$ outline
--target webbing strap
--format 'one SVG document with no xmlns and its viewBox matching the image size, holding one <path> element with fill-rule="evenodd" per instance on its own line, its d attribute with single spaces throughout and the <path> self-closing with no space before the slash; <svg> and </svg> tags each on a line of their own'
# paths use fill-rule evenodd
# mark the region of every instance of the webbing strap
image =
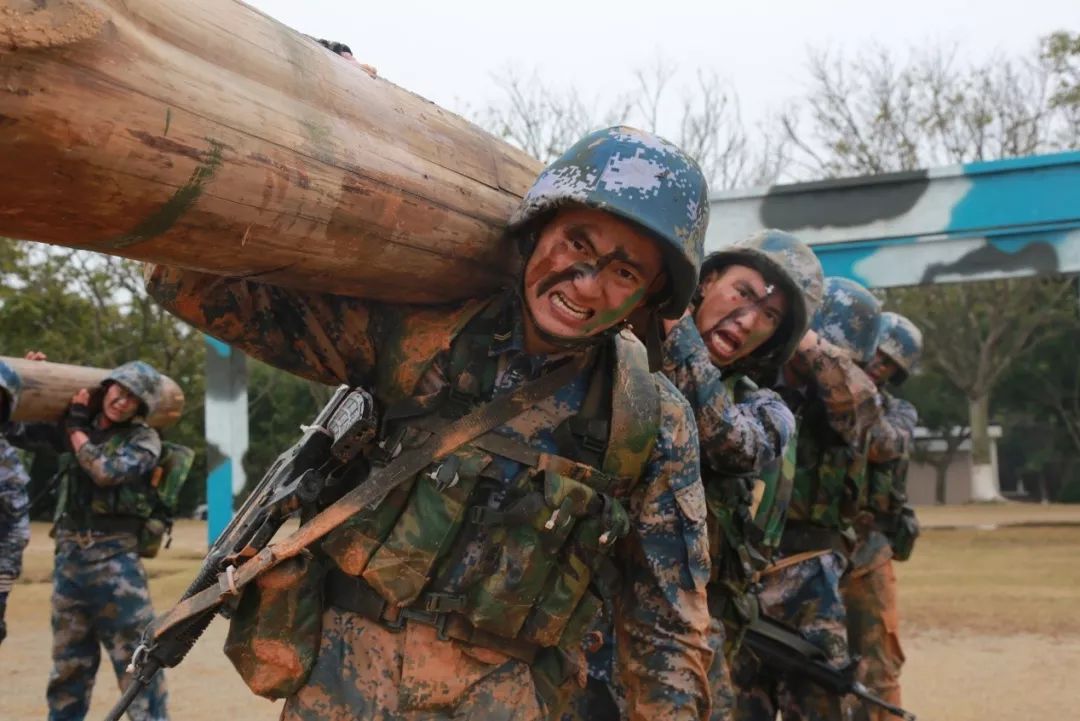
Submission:
<svg viewBox="0 0 1080 721">
<path fill-rule="evenodd" d="M 557 392 L 583 371 L 593 359 L 593 353 L 584 353 L 553 370 L 477 408 L 462 418 L 448 422 L 419 447 L 405 451 L 384 466 L 374 468 L 368 479 L 279 541 L 268 545 L 232 572 L 219 574 L 218 583 L 184 599 L 154 624 L 154 639 L 162 637 L 178 624 L 216 607 L 226 598 L 284 560 L 296 556 L 358 513 L 377 503 L 394 489 L 414 476 L 436 459 L 443 458 L 476 438 L 506 422 Z"/>
</svg>

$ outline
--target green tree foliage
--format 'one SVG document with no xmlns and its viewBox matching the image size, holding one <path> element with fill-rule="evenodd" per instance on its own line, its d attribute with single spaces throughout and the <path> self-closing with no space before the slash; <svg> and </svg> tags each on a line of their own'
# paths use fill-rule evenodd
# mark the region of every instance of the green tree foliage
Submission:
<svg viewBox="0 0 1080 721">
<path fill-rule="evenodd" d="M 180 512 L 189 511 L 206 496 L 203 482 L 206 472 L 203 420 L 203 345 L 201 337 L 151 301 L 142 289 L 141 266 L 137 263 L 83 252 L 0 239 L 0 267 L 5 275 L 0 287 L 0 352 L 19 357 L 29 349 L 44 351 L 51 361 L 108 368 L 133 359 L 144 359 L 172 378 L 182 387 L 187 401 L 180 421 L 163 433 L 167 439 L 192 447 L 197 453 L 191 481 L 185 487 L 180 500 Z M 52 502 L 47 490 L 48 480 L 55 467 L 54 459 L 36 458 L 33 464 L 32 496 L 40 499 L 34 510 L 38 517 L 50 515 Z"/>
<path fill-rule="evenodd" d="M 916 443 L 912 453 L 914 461 L 927 464 L 935 469 L 935 500 L 943 505 L 947 500 L 946 493 L 947 472 L 960 446 L 970 435 L 967 428 L 967 416 L 964 396 L 939 369 L 932 368 L 912 376 L 895 393 L 914 404 L 919 412 L 919 425 L 929 430 L 931 440 L 940 440 L 944 445 L 943 450 L 931 450 L 929 442 Z"/>
<path fill-rule="evenodd" d="M 300 424 L 310 423 L 330 395 L 322 396 L 321 389 L 326 388 L 275 369 L 256 361 L 249 360 L 249 423 L 250 447 L 243 461 L 247 484 L 239 497 L 244 498 L 256 485 L 279 454 L 291 446 L 301 435 Z"/>
<path fill-rule="evenodd" d="M 987 431 L 990 421 L 989 403 L 993 392 L 1005 383 L 1005 378 L 1016 363 L 1049 338 L 1059 337 L 1064 330 L 1077 328 L 1076 293 L 1074 280 L 1049 277 L 1033 279 L 1014 279 L 889 290 L 886 294 L 888 306 L 912 319 L 925 332 L 924 364 L 931 373 L 953 387 L 954 393 L 944 394 L 942 387 L 925 399 L 933 410 L 928 414 L 920 405 L 920 413 L 924 418 L 935 415 L 942 402 L 956 405 L 946 414 L 950 422 L 970 426 L 975 462 L 990 463 L 990 443 Z M 966 422 L 955 421 L 958 415 L 966 415 Z M 1005 437 L 1013 430 L 1006 426 Z M 942 478 L 943 469 L 939 469 L 939 482 Z"/>
<path fill-rule="evenodd" d="M 1003 379 L 996 394 L 996 402 L 1008 431 L 1000 443 L 999 453 L 1003 470 L 1023 481 L 1028 490 L 1041 499 L 1080 502 L 1080 365 L 1076 361 L 1077 328 L 1073 327 L 1050 337 L 1017 362 Z"/>
</svg>

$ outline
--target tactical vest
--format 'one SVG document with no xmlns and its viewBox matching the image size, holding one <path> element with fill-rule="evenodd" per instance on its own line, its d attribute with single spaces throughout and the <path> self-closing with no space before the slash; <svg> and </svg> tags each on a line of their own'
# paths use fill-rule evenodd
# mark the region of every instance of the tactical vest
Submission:
<svg viewBox="0 0 1080 721">
<path fill-rule="evenodd" d="M 628 533 L 631 524 L 624 506 L 650 455 L 659 427 L 659 394 L 642 346 L 627 333 L 621 333 L 599 350 L 581 411 L 564 419 L 555 431 L 560 454 L 543 453 L 505 436 L 489 433 L 467 444 L 388 494 L 376 507 L 361 512 L 327 536 L 321 547 L 342 573 L 363 579 L 388 605 L 459 615 L 481 632 L 540 646 L 575 647 L 619 578 L 609 555 L 616 539 Z M 499 302 L 470 304 L 452 318 L 414 311 L 392 320 L 390 343 L 381 345 L 376 389 L 379 400 L 388 401 L 379 443 L 385 458 L 376 453 L 372 463 L 388 462 L 397 450 L 422 445 L 438 423 L 461 416 L 492 398 L 498 356 L 491 353 Z M 437 395 L 413 398 L 417 385 L 440 350 L 449 349 L 449 387 Z M 509 466 L 522 469 L 511 478 L 505 476 Z"/>
<path fill-rule="evenodd" d="M 78 462 L 73 453 L 65 453 L 60 456 L 58 475 L 59 481 L 57 502 L 54 520 L 59 527 L 80 530 L 139 533 L 146 519 L 151 517 L 158 505 L 157 491 L 151 485 L 153 470 L 136 481 L 106 487 L 98 486 Z M 132 431 L 142 424 L 125 424 L 91 432 L 93 437 L 102 434 L 103 440 L 92 437 L 92 442 L 103 446 L 106 455 L 115 455 L 127 441 Z"/>
<path fill-rule="evenodd" d="M 873 512 L 875 517 L 888 516 L 894 513 L 903 504 L 903 497 L 896 494 L 903 492 L 897 482 L 906 476 L 907 466 L 907 458 L 898 458 L 884 463 L 873 463 L 868 466 L 865 500 L 863 507 Z"/>
<path fill-rule="evenodd" d="M 788 525 L 807 524 L 833 531 L 842 531 L 846 529 L 854 515 L 859 498 L 865 493 L 866 473 L 866 454 L 852 449 L 830 425 L 824 404 L 816 398 L 810 398 L 801 406 L 802 417 L 798 437 L 793 488 L 788 514 Z"/>
<path fill-rule="evenodd" d="M 741 629 L 753 621 L 757 611 L 749 594 L 756 573 L 766 567 L 773 552 L 778 546 L 791 494 L 796 445 L 794 437 L 785 449 L 783 458 L 758 473 L 726 474 L 714 470 L 703 464 L 702 473 L 706 491 L 710 555 L 712 564 L 710 584 L 710 611 L 736 632 L 728 634 L 727 653 L 732 654 L 738 647 Z M 742 376 L 734 376 L 723 381 L 737 404 L 743 401 L 747 394 L 758 388 L 753 382 Z"/>
</svg>

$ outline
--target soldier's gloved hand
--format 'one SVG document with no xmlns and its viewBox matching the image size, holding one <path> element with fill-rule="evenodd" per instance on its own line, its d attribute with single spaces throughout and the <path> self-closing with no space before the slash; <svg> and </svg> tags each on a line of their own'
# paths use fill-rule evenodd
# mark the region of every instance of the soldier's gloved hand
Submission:
<svg viewBox="0 0 1080 721">
<path fill-rule="evenodd" d="M 91 411 L 88 403 L 76 402 L 72 402 L 69 406 L 64 421 L 65 429 L 69 432 L 76 430 L 86 431 L 90 428 L 91 420 Z"/>
</svg>

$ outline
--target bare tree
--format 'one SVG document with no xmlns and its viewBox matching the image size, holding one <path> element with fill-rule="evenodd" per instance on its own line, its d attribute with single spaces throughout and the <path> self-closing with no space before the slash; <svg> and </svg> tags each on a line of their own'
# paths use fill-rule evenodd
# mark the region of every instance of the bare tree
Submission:
<svg viewBox="0 0 1080 721">
<path fill-rule="evenodd" d="M 688 84 L 680 84 L 676 66 L 659 56 L 651 65 L 634 71 L 630 87 L 590 106 L 575 87 L 560 90 L 546 85 L 535 72 L 526 77 L 515 69 L 507 69 L 494 78 L 501 97 L 473 117 L 485 127 L 547 163 L 585 134 L 597 128 L 624 123 L 654 132 L 670 139 L 698 161 L 714 190 L 774 182 L 786 165 L 785 145 L 763 133 L 751 139 L 743 122 L 737 97 L 716 72 L 699 69 Z"/>
<path fill-rule="evenodd" d="M 494 75 L 493 81 L 501 94 L 501 101 L 491 104 L 479 113 L 473 114 L 476 121 L 491 132 L 514 144 L 545 163 L 553 160 L 580 138 L 606 121 L 610 124 L 619 123 L 629 112 L 629 104 L 617 99 L 609 107 L 601 108 L 585 103 L 577 88 L 557 89 L 545 84 L 535 70 L 527 77 L 511 66 Z"/>
<path fill-rule="evenodd" d="M 1058 45 L 1051 47 L 1045 46 L 1031 58 L 992 57 L 978 64 L 961 63 L 957 50 L 931 46 L 915 52 L 905 61 L 886 49 L 872 48 L 850 57 L 822 52 L 812 53 L 807 64 L 811 86 L 802 104 L 780 116 L 785 135 L 793 147 L 793 167 L 800 177 L 813 178 L 880 173 L 1035 154 L 1075 146 L 1077 139 L 1076 104 L 1060 91 L 1060 84 L 1069 82 L 1070 67 Z"/>
</svg>

